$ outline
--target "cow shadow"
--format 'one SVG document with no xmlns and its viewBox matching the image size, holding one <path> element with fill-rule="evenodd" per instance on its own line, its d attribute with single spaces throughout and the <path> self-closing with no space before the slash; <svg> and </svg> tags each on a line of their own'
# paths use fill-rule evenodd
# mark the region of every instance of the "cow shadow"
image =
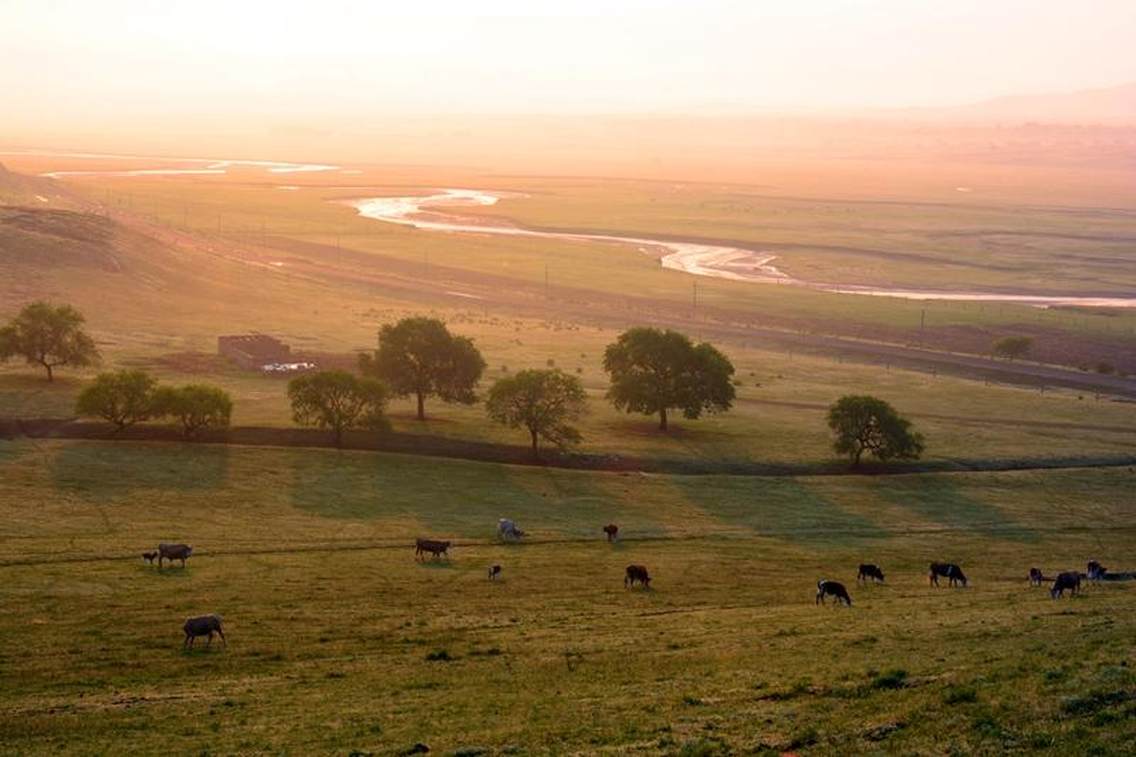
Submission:
<svg viewBox="0 0 1136 757">
<path fill-rule="evenodd" d="M 881 483 L 877 493 L 882 499 L 923 519 L 953 530 L 1011 541 L 1034 542 L 1040 538 L 1035 530 L 1011 518 L 998 507 L 965 492 L 955 479 L 943 476 L 920 476 L 916 477 L 895 477 Z"/>
</svg>

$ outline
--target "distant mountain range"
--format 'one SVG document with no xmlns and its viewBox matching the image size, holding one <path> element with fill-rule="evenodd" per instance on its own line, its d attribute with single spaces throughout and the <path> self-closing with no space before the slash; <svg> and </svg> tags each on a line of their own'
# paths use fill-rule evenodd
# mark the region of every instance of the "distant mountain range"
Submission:
<svg viewBox="0 0 1136 757">
<path fill-rule="evenodd" d="M 923 120 L 1018 124 L 1029 122 L 1060 124 L 1136 125 L 1136 81 L 1113 87 L 1062 93 L 1004 96 L 962 106 L 896 109 L 877 112 L 885 115 Z"/>
</svg>

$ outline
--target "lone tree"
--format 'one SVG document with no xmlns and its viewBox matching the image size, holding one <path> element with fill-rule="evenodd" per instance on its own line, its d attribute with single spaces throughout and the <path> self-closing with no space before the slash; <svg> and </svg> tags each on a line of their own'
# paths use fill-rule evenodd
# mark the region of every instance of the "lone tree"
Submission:
<svg viewBox="0 0 1136 757">
<path fill-rule="evenodd" d="M 628 330 L 605 349 L 604 368 L 610 374 L 611 382 L 607 395 L 617 409 L 646 414 L 659 414 L 659 430 L 668 430 L 668 408 L 681 409 L 685 418 L 698 419 L 702 413 L 729 410 L 736 395 L 731 379 L 735 369 L 729 359 L 709 343 L 693 344 L 687 336 L 676 331 L 641 327 Z"/>
<path fill-rule="evenodd" d="M 865 450 L 883 462 L 892 459 L 918 459 L 924 449 L 924 441 L 922 435 L 911 430 L 911 422 L 900 416 L 890 404 L 873 396 L 855 395 L 845 395 L 829 408 L 827 421 L 835 436 L 833 448 L 837 453 L 849 455 L 853 468 L 858 467 Z"/>
<path fill-rule="evenodd" d="M 387 425 L 382 413 L 387 400 L 385 386 L 377 380 L 358 377 L 345 371 L 325 371 L 298 377 L 289 382 L 288 393 L 292 407 L 294 421 L 300 424 L 333 429 L 336 447 L 342 446 L 342 431 L 353 428 L 381 428 Z"/>
<path fill-rule="evenodd" d="M 1033 338 L 1025 336 L 1009 336 L 997 340 L 993 345 L 992 350 L 994 355 L 1000 357 L 1004 357 L 1010 360 L 1025 358 L 1031 351 L 1033 344 Z"/>
<path fill-rule="evenodd" d="M 219 387 L 200 384 L 190 384 L 179 387 L 159 387 L 154 394 L 154 416 L 171 416 L 181 423 L 185 437 L 192 437 L 202 428 L 226 428 L 230 422 L 233 405 L 230 395 Z"/>
<path fill-rule="evenodd" d="M 118 432 L 135 423 L 147 420 L 155 415 L 155 379 L 142 370 L 120 370 L 98 374 L 92 384 L 82 390 L 76 401 L 76 411 L 79 415 L 100 417 L 115 425 Z"/>
<path fill-rule="evenodd" d="M 576 420 L 586 411 L 586 396 L 580 380 L 557 369 L 532 369 L 521 371 L 512 376 L 498 379 L 490 390 L 486 405 L 489 418 L 511 428 L 524 427 L 530 433 L 532 454 L 539 458 L 539 439 L 543 439 L 562 449 L 579 442 L 581 433 L 569 423 Z"/>
<path fill-rule="evenodd" d="M 474 404 L 477 398 L 474 390 L 487 364 L 470 338 L 452 335 L 441 320 L 423 317 L 404 318 L 396 324 L 383 326 L 379 334 L 379 349 L 373 354 L 360 355 L 360 368 L 364 374 L 376 377 L 385 382 L 395 396 L 416 395 L 418 420 L 425 420 L 425 398 L 433 395 L 449 403 Z"/>
<path fill-rule="evenodd" d="M 54 306 L 49 303 L 40 301 L 28 305 L 6 326 L 0 329 L 0 361 L 19 356 L 24 358 L 28 364 L 44 366 L 48 381 L 53 381 L 55 368 L 62 366 L 83 367 L 97 362 L 99 356 L 93 340 L 82 328 L 85 320 L 81 313 L 69 305 Z"/>
</svg>

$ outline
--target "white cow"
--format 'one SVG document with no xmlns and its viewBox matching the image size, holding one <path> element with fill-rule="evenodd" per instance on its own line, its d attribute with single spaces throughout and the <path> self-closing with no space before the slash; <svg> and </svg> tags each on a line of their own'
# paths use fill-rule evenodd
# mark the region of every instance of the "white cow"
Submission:
<svg viewBox="0 0 1136 757">
<path fill-rule="evenodd" d="M 520 539 L 525 534 L 511 519 L 503 518 L 499 518 L 497 526 L 497 532 L 500 539 L 504 541 L 515 541 Z"/>
</svg>

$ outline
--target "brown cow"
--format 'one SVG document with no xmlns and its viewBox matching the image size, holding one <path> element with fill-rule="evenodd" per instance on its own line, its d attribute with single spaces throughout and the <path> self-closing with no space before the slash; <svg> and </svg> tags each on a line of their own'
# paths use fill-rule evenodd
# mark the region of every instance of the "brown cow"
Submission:
<svg viewBox="0 0 1136 757">
<path fill-rule="evenodd" d="M 1077 571 L 1062 572 L 1057 576 L 1050 591 L 1051 597 L 1054 599 L 1064 596 L 1065 590 L 1069 590 L 1072 596 L 1079 594 L 1081 583 L 1081 576 Z"/>
<path fill-rule="evenodd" d="M 415 555 L 417 560 L 421 555 L 424 558 L 425 553 L 430 553 L 435 560 L 444 555 L 449 560 L 448 551 L 451 545 L 451 541 L 440 541 L 418 538 L 416 541 Z"/>
<path fill-rule="evenodd" d="M 624 579 L 625 588 L 632 588 L 637 581 L 645 588 L 649 589 L 651 580 L 646 566 L 633 564 L 627 566 Z"/>
<path fill-rule="evenodd" d="M 617 538 L 619 527 L 615 524 L 611 523 L 604 526 L 602 530 L 606 534 L 608 542 L 614 542 Z"/>
<path fill-rule="evenodd" d="M 172 562 L 179 559 L 183 568 L 186 566 L 186 560 L 190 557 L 193 551 L 193 547 L 189 545 L 180 543 L 175 544 L 171 543 L 160 543 L 158 546 L 158 559 L 159 567 L 161 568 L 164 560 L 168 560 Z"/>
<path fill-rule="evenodd" d="M 183 643 L 183 648 L 192 648 L 196 638 L 202 636 L 208 636 L 207 646 L 211 646 L 214 633 L 219 634 L 223 643 L 227 648 L 227 640 L 222 629 L 221 616 L 214 614 L 194 617 L 186 619 L 183 628 L 185 639 Z"/>
<path fill-rule="evenodd" d="M 884 575 L 882 569 L 873 564 L 860 564 L 858 570 L 857 581 L 867 581 L 870 577 L 873 581 L 884 582 Z"/>
</svg>

